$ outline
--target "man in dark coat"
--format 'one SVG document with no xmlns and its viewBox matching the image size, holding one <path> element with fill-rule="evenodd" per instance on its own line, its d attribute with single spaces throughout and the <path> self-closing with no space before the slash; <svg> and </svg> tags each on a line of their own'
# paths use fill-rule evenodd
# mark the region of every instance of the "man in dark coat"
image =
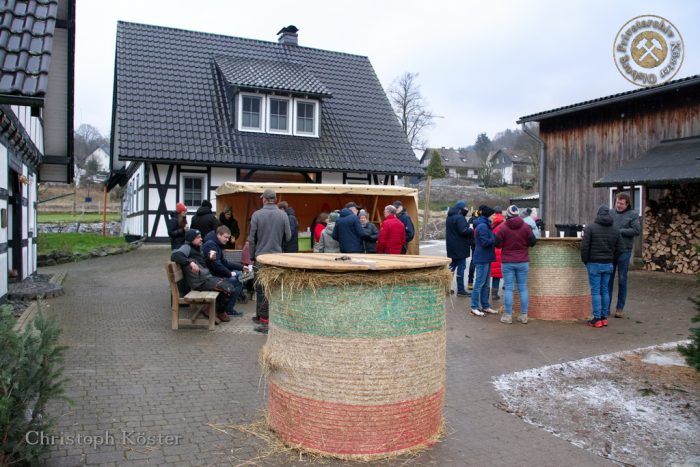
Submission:
<svg viewBox="0 0 700 467">
<path fill-rule="evenodd" d="M 451 259 L 450 270 L 454 272 L 456 270 L 457 296 L 467 296 L 469 295 L 465 288 L 464 280 L 464 276 L 466 265 L 466 260 L 470 255 L 470 246 L 472 238 L 472 231 L 466 219 L 467 211 L 465 201 L 460 200 L 452 207 L 448 211 L 445 229 L 446 229 L 446 244 L 447 256 Z"/>
<path fill-rule="evenodd" d="M 471 260 L 475 265 L 475 277 L 471 300 L 471 314 L 482 317 L 486 314 L 497 314 L 498 312 L 491 307 L 489 302 L 490 290 L 490 283 L 489 285 L 491 263 L 495 260 L 495 238 L 491 224 L 491 218 L 495 212 L 493 208 L 483 205 L 479 207 L 479 217 L 475 219 L 474 226 L 475 249 Z"/>
<path fill-rule="evenodd" d="M 192 218 L 191 223 L 191 228 L 199 230 L 204 238 L 209 232 L 210 232 L 215 230 L 218 225 L 218 221 L 212 211 L 212 204 L 207 200 L 203 200 L 200 207 Z"/>
<path fill-rule="evenodd" d="M 411 218 L 405 210 L 401 201 L 398 200 L 393 203 L 393 205 L 396 209 L 396 218 L 400 220 L 404 224 L 405 228 L 405 243 L 401 254 L 406 254 L 408 248 L 408 244 L 414 239 L 415 233 L 415 228 Z"/>
<path fill-rule="evenodd" d="M 608 290 L 610 297 L 609 307 L 612 307 L 613 289 L 616 270 L 618 274 L 618 293 L 616 307 L 614 315 L 617 319 L 624 317 L 624 308 L 626 303 L 627 291 L 627 276 L 633 248 L 634 237 L 641 235 L 641 227 L 638 214 L 631 206 L 631 197 L 626 193 L 618 193 L 615 199 L 615 206 L 610 212 L 615 227 L 619 229 L 621 237 L 621 248 L 622 252 L 613 265 L 613 271 L 609 283 Z"/>
<path fill-rule="evenodd" d="M 182 202 L 178 202 L 175 211 L 171 213 L 171 216 L 167 223 L 168 234 L 171 239 L 171 250 L 175 250 L 184 244 L 187 225 L 186 212 L 187 214 L 187 207 Z"/>
<path fill-rule="evenodd" d="M 370 237 L 362 227 L 356 214 L 347 206 L 341 210 L 340 216 L 337 220 L 332 234 L 332 238 L 339 242 L 341 253 L 364 253 L 363 240 Z"/>
<path fill-rule="evenodd" d="M 243 268 L 243 264 L 228 261 L 225 257 L 223 248 L 228 242 L 231 236 L 231 233 L 228 227 L 222 225 L 207 235 L 201 248 L 202 254 L 206 261 L 207 266 L 211 273 L 216 277 L 229 278 L 235 289 L 232 294 L 235 298 L 234 304 L 240 295 L 243 287 L 241 280 Z M 228 315 L 237 316 L 243 314 L 233 309 L 227 311 Z"/>
<path fill-rule="evenodd" d="M 298 244 L 298 220 L 295 214 L 294 209 L 290 207 L 286 201 L 282 201 L 278 203 L 278 208 L 284 212 L 285 212 L 288 217 L 289 221 L 291 234 L 291 238 L 283 245 L 283 252 L 288 253 L 296 253 L 299 251 Z"/>
<path fill-rule="evenodd" d="M 615 227 L 608 207 L 602 204 L 599 208 L 594 222 L 585 227 L 581 244 L 581 258 L 586 266 L 591 290 L 593 319 L 587 323 L 591 327 L 600 328 L 608 325 L 608 311 L 610 298 L 608 288 L 609 281 L 613 271 L 613 265 L 622 252 L 621 240 L 619 230 Z"/>
</svg>

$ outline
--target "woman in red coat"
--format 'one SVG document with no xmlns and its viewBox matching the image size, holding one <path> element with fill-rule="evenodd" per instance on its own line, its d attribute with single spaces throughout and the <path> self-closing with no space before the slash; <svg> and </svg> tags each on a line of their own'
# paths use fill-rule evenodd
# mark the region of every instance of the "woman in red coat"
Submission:
<svg viewBox="0 0 700 467">
<path fill-rule="evenodd" d="M 496 261 L 491 263 L 491 275 L 492 279 L 491 292 L 491 298 L 495 301 L 500 299 L 499 293 L 500 281 L 503 276 L 502 269 L 501 248 L 495 248 Z M 498 206 L 495 210 L 496 212 L 492 219 L 492 225 L 494 234 L 496 234 L 500 228 L 504 225 L 505 220 Z"/>
<path fill-rule="evenodd" d="M 377 242 L 377 254 L 401 254 L 405 241 L 405 225 L 395 216 L 396 208 L 392 205 L 387 205 L 384 210 L 385 219 L 381 226 Z"/>
</svg>

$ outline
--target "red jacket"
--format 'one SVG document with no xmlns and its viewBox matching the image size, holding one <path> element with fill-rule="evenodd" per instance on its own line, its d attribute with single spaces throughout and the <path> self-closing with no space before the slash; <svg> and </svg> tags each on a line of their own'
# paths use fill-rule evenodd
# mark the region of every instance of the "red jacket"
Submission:
<svg viewBox="0 0 700 467">
<path fill-rule="evenodd" d="M 501 248 L 495 248 L 495 252 L 496 260 L 491 263 L 491 270 L 490 274 L 492 278 L 503 278 L 502 267 L 502 253 Z M 503 227 L 505 220 L 501 213 L 496 213 L 493 218 L 492 222 L 492 226 L 494 234 L 498 232 L 499 229 Z"/>
<path fill-rule="evenodd" d="M 405 243 L 405 228 L 403 223 L 392 214 L 390 214 L 385 219 L 381 226 L 377 243 L 377 253 L 396 254 L 401 254 L 403 246 Z"/>
<path fill-rule="evenodd" d="M 502 261 L 506 263 L 517 263 L 529 261 L 528 248 L 534 246 L 536 241 L 532 228 L 519 217 L 514 217 L 508 219 L 500 230 L 496 234 L 496 245 L 502 248 Z"/>
</svg>

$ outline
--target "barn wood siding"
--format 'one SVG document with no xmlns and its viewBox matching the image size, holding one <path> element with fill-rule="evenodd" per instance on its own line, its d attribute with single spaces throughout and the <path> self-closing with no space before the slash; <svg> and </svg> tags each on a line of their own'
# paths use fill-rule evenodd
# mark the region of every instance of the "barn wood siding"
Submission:
<svg viewBox="0 0 700 467">
<path fill-rule="evenodd" d="M 695 87 L 670 95 L 655 96 L 642 100 L 603 107 L 586 112 L 544 120 L 540 124 L 540 134 L 546 145 L 546 191 L 545 222 L 551 231 L 556 223 L 588 223 L 592 221 L 599 205 L 608 203 L 608 188 L 593 188 L 592 183 L 612 170 L 619 168 L 623 162 L 637 158 L 663 140 L 700 135 L 700 89 Z"/>
</svg>

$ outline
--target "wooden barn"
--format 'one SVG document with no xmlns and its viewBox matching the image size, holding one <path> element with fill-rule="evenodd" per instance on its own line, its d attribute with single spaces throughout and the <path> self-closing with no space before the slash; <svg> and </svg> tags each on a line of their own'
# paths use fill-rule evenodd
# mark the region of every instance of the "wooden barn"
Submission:
<svg viewBox="0 0 700 467">
<path fill-rule="evenodd" d="M 696 251 L 699 209 L 700 159 L 700 75 L 696 75 L 657 86 L 609 96 L 519 118 L 518 124 L 538 122 L 542 148 L 540 175 L 540 214 L 548 226 L 559 224 L 583 224 L 591 222 L 599 204 L 611 205 L 615 194 L 623 189 L 629 192 L 635 208 L 644 217 L 642 239 L 635 251 L 635 256 L 644 256 L 646 268 L 691 273 L 700 270 Z M 675 230 L 658 231 L 658 225 L 672 223 Z"/>
</svg>

